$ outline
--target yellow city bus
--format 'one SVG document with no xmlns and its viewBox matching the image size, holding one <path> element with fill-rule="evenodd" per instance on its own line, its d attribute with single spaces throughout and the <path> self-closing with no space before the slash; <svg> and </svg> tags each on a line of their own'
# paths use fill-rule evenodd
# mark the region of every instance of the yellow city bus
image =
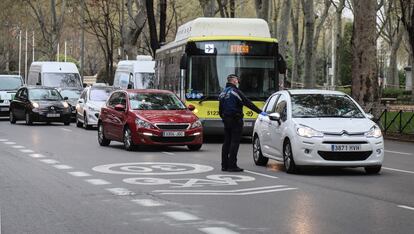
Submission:
<svg viewBox="0 0 414 234">
<path fill-rule="evenodd" d="M 240 78 L 240 88 L 244 94 L 256 104 L 259 108 L 263 107 L 265 100 L 273 93 L 279 89 L 278 64 L 278 44 L 276 39 L 270 37 L 268 26 L 264 20 L 258 19 L 226 18 L 198 18 L 179 27 L 174 41 L 165 45 L 158 50 L 155 57 L 156 63 L 155 73 L 157 88 L 175 91 L 186 103 L 195 106 L 194 113 L 199 117 L 203 124 L 205 135 L 223 134 L 223 124 L 218 113 L 218 96 L 225 87 L 227 74 L 237 74 Z M 249 109 L 244 108 L 244 135 L 251 135 L 257 114 Z"/>
</svg>

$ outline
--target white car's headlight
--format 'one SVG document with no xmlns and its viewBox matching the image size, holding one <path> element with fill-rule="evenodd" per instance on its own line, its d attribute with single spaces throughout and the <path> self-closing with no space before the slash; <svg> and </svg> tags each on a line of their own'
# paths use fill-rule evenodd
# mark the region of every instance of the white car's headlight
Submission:
<svg viewBox="0 0 414 234">
<path fill-rule="evenodd" d="M 200 120 L 195 121 L 191 126 L 190 129 L 198 128 L 202 127 L 202 124 Z"/>
<path fill-rule="evenodd" d="M 303 125 L 299 125 L 296 130 L 297 134 L 300 136 L 309 138 L 316 137 L 323 137 L 324 135 L 323 133 L 309 127 Z"/>
<path fill-rule="evenodd" d="M 100 109 L 93 106 L 88 106 L 88 110 L 94 112 L 100 112 Z"/>
<path fill-rule="evenodd" d="M 156 128 L 150 123 L 141 119 L 137 118 L 135 121 L 136 124 L 138 128 L 142 128 L 153 129 Z"/>
<path fill-rule="evenodd" d="M 374 125 L 369 131 L 365 133 L 365 136 L 368 137 L 373 137 L 378 138 L 382 136 L 382 133 L 380 128 L 376 125 Z"/>
</svg>

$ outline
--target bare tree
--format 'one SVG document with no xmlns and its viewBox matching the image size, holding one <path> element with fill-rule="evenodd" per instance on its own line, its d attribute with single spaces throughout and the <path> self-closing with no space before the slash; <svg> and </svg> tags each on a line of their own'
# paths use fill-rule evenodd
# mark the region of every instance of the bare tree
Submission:
<svg viewBox="0 0 414 234">
<path fill-rule="evenodd" d="M 279 41 L 279 50 L 280 54 L 284 57 L 286 57 L 287 43 L 288 34 L 288 30 L 290 19 L 289 14 L 290 16 L 291 8 L 291 0 L 283 0 L 283 6 L 281 14 L 281 19 L 280 24 L 278 37 Z"/>
<path fill-rule="evenodd" d="M 201 6 L 203 11 L 203 15 L 206 17 L 214 17 L 216 13 L 216 7 L 215 3 L 217 3 L 213 0 L 199 0 L 200 6 Z"/>
<path fill-rule="evenodd" d="M 264 21 L 268 21 L 269 17 L 270 1 L 266 0 L 255 0 L 255 5 L 256 13 L 257 17 L 266 20 Z"/>
<path fill-rule="evenodd" d="M 45 52 L 50 60 L 54 60 L 56 53 L 57 49 L 57 45 L 59 42 L 64 23 L 64 19 L 66 6 L 66 0 L 62 0 L 57 3 L 56 0 L 50 0 L 49 5 L 49 10 L 46 9 L 47 5 L 42 1 L 24 0 L 29 6 L 38 22 L 42 37 L 44 45 L 46 48 Z M 56 8 L 60 7 L 59 12 Z M 49 16 L 50 14 L 50 20 Z"/>
<path fill-rule="evenodd" d="M 317 18 L 319 18 L 318 22 L 316 26 L 313 40 L 314 40 L 313 49 L 313 53 L 315 56 L 317 53 L 317 49 L 318 47 L 320 34 L 325 22 L 329 12 L 329 9 L 331 5 L 331 1 L 329 0 L 324 0 L 324 7 L 322 11 L 320 16 Z M 312 72 L 312 76 L 315 77 L 316 77 L 316 55 L 315 57 L 312 61 L 313 62 L 312 67 L 313 68 Z"/>
<path fill-rule="evenodd" d="M 291 12 L 290 16 L 291 20 L 292 34 L 293 49 L 292 54 L 292 66 L 291 83 L 299 82 L 299 65 L 300 59 L 299 30 L 299 20 L 300 4 L 297 4 L 299 0 L 292 0 L 293 6 L 296 6 L 291 8 Z"/>
<path fill-rule="evenodd" d="M 332 41 L 332 43 L 334 43 L 332 52 L 334 61 L 332 61 L 333 77 L 332 81 L 335 82 L 331 85 L 335 86 L 336 82 L 339 78 L 339 59 L 340 61 L 339 52 L 339 47 L 341 43 L 342 33 L 342 14 L 343 10 L 345 7 L 345 0 L 340 0 L 336 3 L 334 0 L 330 0 L 334 6 L 335 10 L 335 19 L 334 28 L 335 36 Z"/>
<path fill-rule="evenodd" d="M 378 87 L 377 51 L 376 44 L 376 8 L 377 4 L 376 0 L 365 0 L 363 1 L 353 0 L 354 16 L 354 26 L 352 42 L 352 52 L 353 56 L 352 61 L 352 94 L 353 98 L 367 110 L 377 105 L 379 100 Z"/>
<path fill-rule="evenodd" d="M 123 49 L 125 54 L 130 58 L 134 58 L 138 53 L 138 47 L 137 45 L 138 39 L 144 28 L 147 21 L 146 15 L 145 4 L 144 0 L 128 0 L 126 4 L 128 14 L 128 18 L 126 27 L 121 27 L 124 29 L 121 34 L 122 38 L 121 42 L 122 42 L 121 46 Z"/>
<path fill-rule="evenodd" d="M 412 81 L 414 81 L 414 71 L 413 73 L 414 67 L 414 0 L 400 0 L 400 4 L 402 11 L 402 15 L 401 19 L 408 33 L 408 36 L 411 48 L 411 70 L 412 76 L 411 74 Z M 412 101 L 414 101 L 414 85 L 412 85 Z M 413 82 L 411 83 L 414 84 Z"/>
<path fill-rule="evenodd" d="M 304 73 L 304 88 L 314 88 L 316 83 L 316 79 L 311 72 L 313 71 L 312 67 L 314 56 L 313 52 L 314 34 L 314 20 L 315 22 L 314 4 L 313 0 L 302 0 L 302 4 L 304 13 L 305 27 L 305 52 Z"/>
</svg>

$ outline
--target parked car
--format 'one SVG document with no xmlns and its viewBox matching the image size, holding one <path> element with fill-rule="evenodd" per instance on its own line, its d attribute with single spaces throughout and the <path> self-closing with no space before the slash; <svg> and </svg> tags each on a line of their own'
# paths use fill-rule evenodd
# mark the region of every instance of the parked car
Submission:
<svg viewBox="0 0 414 234">
<path fill-rule="evenodd" d="M 13 124 L 20 120 L 25 120 L 27 125 L 31 125 L 35 122 L 62 122 L 66 125 L 70 124 L 71 111 L 69 105 L 66 101 L 55 88 L 36 86 L 31 87 L 23 87 L 18 90 L 14 99 L 10 105 L 10 122 Z"/>
<path fill-rule="evenodd" d="M 81 94 L 83 90 L 83 88 L 59 88 L 58 90 L 60 93 L 62 97 L 67 98 L 67 103 L 69 104 L 71 111 L 71 119 L 74 120 L 76 119 L 76 106 Z"/>
<path fill-rule="evenodd" d="M 105 105 L 101 110 L 98 123 L 98 141 L 101 146 L 108 146 L 112 140 L 123 142 L 126 150 L 132 150 L 138 145 L 185 145 L 191 150 L 199 150 L 202 146 L 203 139 L 202 124 L 193 112 L 194 108 L 193 106 L 186 107 L 184 103 L 172 92 L 164 90 L 147 90 L 119 90 L 112 93 Z"/>
<path fill-rule="evenodd" d="M 259 116 L 255 124 L 253 135 L 253 158 L 256 165 L 266 165 L 269 158 L 284 162 L 287 173 L 294 173 L 302 166 L 327 166 L 350 167 L 364 167 L 367 174 L 374 174 L 380 172 L 384 157 L 384 143 L 381 130 L 371 119 L 372 115 L 366 114 L 360 106 L 350 97 L 342 92 L 317 90 L 292 90 L 277 92 L 270 97 L 265 104 L 264 110 L 269 116 Z"/>
<path fill-rule="evenodd" d="M 0 75 L 0 116 L 9 116 L 9 110 L 11 99 L 12 101 L 17 91 L 22 85 L 23 87 L 23 80 L 21 76 L 17 75 Z"/>
<path fill-rule="evenodd" d="M 102 106 L 104 105 L 108 98 L 111 93 L 116 89 L 110 86 L 102 85 L 95 84 L 95 85 L 85 88 L 80 97 L 77 101 L 76 108 L 76 123 L 77 127 L 84 127 L 85 129 L 89 129 L 93 126 L 97 126 L 99 114 Z"/>
</svg>

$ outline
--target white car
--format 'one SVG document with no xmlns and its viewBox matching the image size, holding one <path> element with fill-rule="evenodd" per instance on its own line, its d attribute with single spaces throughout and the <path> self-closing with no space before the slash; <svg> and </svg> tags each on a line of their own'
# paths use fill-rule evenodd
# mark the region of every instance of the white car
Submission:
<svg viewBox="0 0 414 234">
<path fill-rule="evenodd" d="M 23 80 L 21 76 L 15 75 L 0 75 L 0 117 L 9 116 L 10 104 L 14 97 L 14 96 L 19 88 L 24 85 L 23 84 Z"/>
<path fill-rule="evenodd" d="M 264 107 L 264 112 L 268 113 L 268 116 L 260 115 L 255 123 L 253 134 L 253 157 L 255 164 L 263 166 L 267 164 L 269 158 L 283 162 L 287 173 L 295 173 L 302 166 L 364 167 L 367 174 L 375 174 L 380 172 L 384 157 L 384 143 L 381 130 L 371 119 L 372 115 L 366 114 L 360 106 L 350 97 L 342 92 L 319 90 L 285 90 L 274 93 L 267 101 Z"/>
<path fill-rule="evenodd" d="M 109 96 L 115 89 L 112 87 L 100 85 L 94 85 L 84 89 L 77 102 L 76 107 L 76 123 L 77 127 L 84 127 L 85 129 L 89 129 L 93 126 L 97 126 L 99 114 L 102 106 L 104 105 L 106 101 Z"/>
</svg>

